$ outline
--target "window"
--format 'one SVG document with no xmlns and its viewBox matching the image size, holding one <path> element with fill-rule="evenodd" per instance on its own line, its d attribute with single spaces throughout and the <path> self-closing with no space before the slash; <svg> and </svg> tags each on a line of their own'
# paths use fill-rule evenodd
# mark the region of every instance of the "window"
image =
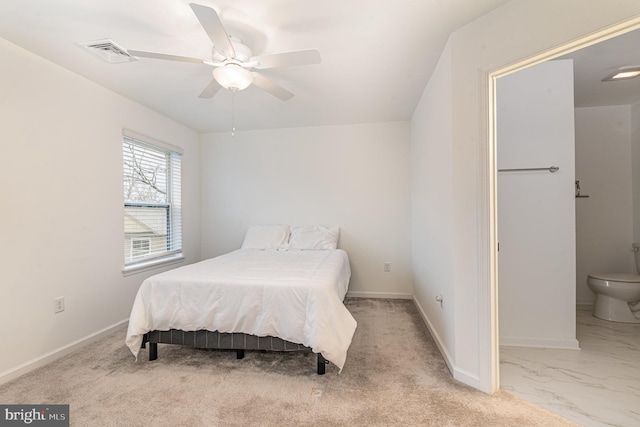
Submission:
<svg viewBox="0 0 640 427">
<path fill-rule="evenodd" d="M 151 143 L 125 133 L 123 138 L 124 200 L 124 257 L 125 271 L 155 264 L 159 262 L 182 259 L 181 206 L 181 153 L 179 149 L 169 147 L 161 143 Z"/>
</svg>

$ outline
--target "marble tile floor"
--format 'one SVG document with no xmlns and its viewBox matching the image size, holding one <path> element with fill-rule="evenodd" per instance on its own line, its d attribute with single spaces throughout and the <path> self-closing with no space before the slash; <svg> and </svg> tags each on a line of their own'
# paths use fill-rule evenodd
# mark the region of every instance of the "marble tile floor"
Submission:
<svg viewBox="0 0 640 427">
<path fill-rule="evenodd" d="M 640 324 L 626 324 L 605 321 L 591 316 L 591 308 L 578 308 L 577 313 L 577 338 L 582 350 L 564 350 L 511 347 L 500 347 L 500 381 L 503 390 L 587 427 L 614 426 L 640 426 Z"/>
</svg>

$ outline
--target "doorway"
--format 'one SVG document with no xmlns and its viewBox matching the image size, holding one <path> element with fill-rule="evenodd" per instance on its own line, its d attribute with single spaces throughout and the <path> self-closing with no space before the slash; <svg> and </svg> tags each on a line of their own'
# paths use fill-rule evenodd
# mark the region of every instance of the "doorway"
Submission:
<svg viewBox="0 0 640 427">
<path fill-rule="evenodd" d="M 605 31 L 582 41 L 582 45 L 573 44 L 570 46 L 561 47 L 553 52 L 541 55 L 534 60 L 530 60 L 516 65 L 507 70 L 501 70 L 494 73 L 489 73 L 491 94 L 490 99 L 490 111 L 496 111 L 496 90 L 497 80 L 501 77 L 526 69 L 532 66 L 558 57 L 609 38 L 621 35 L 634 30 L 638 28 L 637 19 L 634 25 L 629 24 L 626 28 L 615 31 Z M 495 156 L 489 171 L 493 178 L 490 198 L 491 200 L 491 208 L 495 210 L 498 205 L 498 182 L 496 161 Z M 499 159 L 498 147 L 498 143 L 496 139 L 496 132 L 498 127 L 495 116 L 493 119 L 491 136 L 489 142 L 489 152 L 494 153 Z M 494 343 L 495 359 L 494 372 L 499 372 L 500 368 L 500 364 L 498 330 L 497 320 L 494 325 L 496 336 Z M 489 216 L 496 219 L 495 227 L 492 234 L 493 238 L 497 239 L 498 224 L 497 223 L 498 215 L 495 211 Z M 493 292 L 498 292 L 497 275 L 497 270 L 491 284 Z M 497 263 L 498 254 L 496 244 L 496 249 L 492 254 L 492 260 Z M 548 369 L 542 364 L 541 364 L 530 369 Z M 568 383 L 573 381 L 569 374 L 565 380 Z M 497 301 L 494 307 L 494 313 L 498 310 Z M 590 325 L 595 328 L 601 325 Z M 574 297 L 574 308 L 576 302 Z M 585 405 L 590 404 L 586 401 Z"/>
</svg>

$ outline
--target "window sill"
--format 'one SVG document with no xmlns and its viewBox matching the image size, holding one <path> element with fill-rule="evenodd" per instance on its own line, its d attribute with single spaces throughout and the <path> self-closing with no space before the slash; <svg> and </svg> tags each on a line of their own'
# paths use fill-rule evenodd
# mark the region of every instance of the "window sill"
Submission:
<svg viewBox="0 0 640 427">
<path fill-rule="evenodd" d="M 129 266 L 125 266 L 122 271 L 124 276 L 128 276 L 134 274 L 154 269 L 165 266 L 182 262 L 185 258 L 183 253 L 177 254 L 158 259 L 151 260 L 137 263 Z"/>
</svg>

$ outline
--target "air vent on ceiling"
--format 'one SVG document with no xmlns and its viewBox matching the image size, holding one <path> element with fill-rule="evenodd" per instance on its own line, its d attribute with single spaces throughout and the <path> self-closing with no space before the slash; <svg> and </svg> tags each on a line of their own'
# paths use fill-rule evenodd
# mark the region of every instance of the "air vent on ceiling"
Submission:
<svg viewBox="0 0 640 427">
<path fill-rule="evenodd" d="M 108 39 L 100 40 L 80 43 L 78 44 L 109 63 L 117 63 L 133 61 L 138 59 L 128 54 L 128 52 L 123 48 L 119 46 L 113 41 Z"/>
</svg>

